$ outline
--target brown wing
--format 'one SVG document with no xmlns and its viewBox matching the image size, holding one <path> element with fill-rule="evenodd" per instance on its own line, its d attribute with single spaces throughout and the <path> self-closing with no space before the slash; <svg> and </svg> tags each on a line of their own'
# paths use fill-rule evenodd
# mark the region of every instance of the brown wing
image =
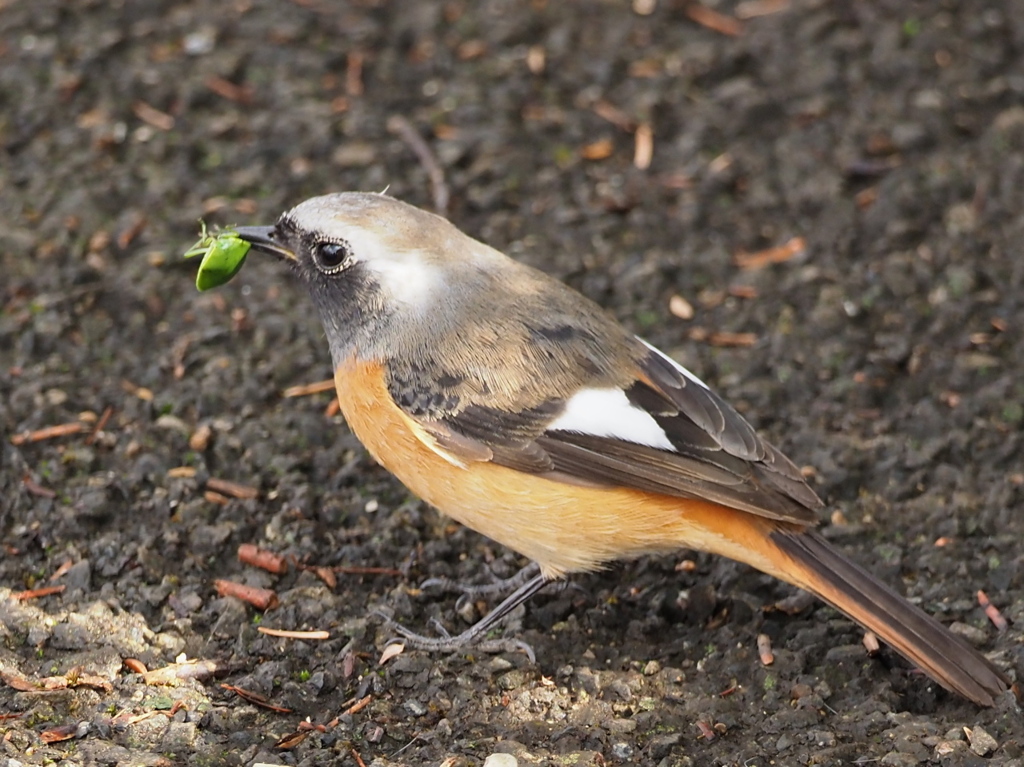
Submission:
<svg viewBox="0 0 1024 767">
<path fill-rule="evenodd" d="M 463 462 L 488 460 L 514 469 L 565 481 L 622 486 L 679 497 L 704 499 L 763 516 L 805 524 L 814 524 L 821 502 L 804 480 L 796 466 L 762 438 L 730 405 L 652 346 L 640 355 L 635 381 L 624 392 L 640 417 L 652 416 L 674 449 L 653 447 L 606 434 L 599 428 L 603 413 L 594 412 L 595 433 L 553 428 L 565 408 L 565 401 L 554 399 L 518 412 L 459 402 L 424 391 L 410 392 L 407 380 L 401 393 L 395 392 L 398 404 L 416 402 L 420 405 L 402 407 L 441 447 Z M 440 402 L 444 407 L 423 408 L 422 402 Z"/>
</svg>

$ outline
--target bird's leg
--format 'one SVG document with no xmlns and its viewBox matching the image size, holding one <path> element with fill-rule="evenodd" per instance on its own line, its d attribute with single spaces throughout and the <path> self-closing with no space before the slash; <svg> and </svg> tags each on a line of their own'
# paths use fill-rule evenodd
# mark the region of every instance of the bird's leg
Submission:
<svg viewBox="0 0 1024 767">
<path fill-rule="evenodd" d="M 502 579 L 495 578 L 491 583 L 482 585 L 465 583 L 442 577 L 426 579 L 419 587 L 424 590 L 434 588 L 446 592 L 458 592 L 471 599 L 509 593 L 526 583 L 540 572 L 539 565 L 535 562 L 531 562 L 514 575 L 508 578 Z"/>
<path fill-rule="evenodd" d="M 399 624 L 390 617 L 377 611 L 386 621 L 389 628 L 397 632 L 401 638 L 389 642 L 404 640 L 407 646 L 422 650 L 450 652 L 462 649 L 469 645 L 478 644 L 485 649 L 493 643 L 480 641 L 484 635 L 506 617 L 517 607 L 541 590 L 550 581 L 545 575 L 538 573 L 521 585 L 501 603 L 473 625 L 458 635 L 453 636 L 429 637 L 418 634 Z M 493 646 L 498 649 L 523 649 L 532 661 L 536 659 L 531 647 L 520 640 L 498 640 Z"/>
</svg>

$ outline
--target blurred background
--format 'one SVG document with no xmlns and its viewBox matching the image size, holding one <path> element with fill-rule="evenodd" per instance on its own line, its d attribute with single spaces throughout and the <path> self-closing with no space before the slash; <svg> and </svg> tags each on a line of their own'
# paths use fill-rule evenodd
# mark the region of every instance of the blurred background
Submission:
<svg viewBox="0 0 1024 767">
<path fill-rule="evenodd" d="M 1024 392 L 1024 5 L 1020 1 L 843 3 L 820 0 L 377 2 L 0 1 L 0 732 L 9 764 L 477 764 L 501 750 L 528 764 L 820 764 L 1017 763 L 1024 729 L 1012 711 L 979 711 L 932 687 L 889 652 L 870 660 L 853 625 L 818 605 L 792 616 L 770 608 L 793 591 L 735 564 L 688 552 L 575 579 L 575 587 L 533 601 L 515 629 L 538 653 L 433 657 L 411 652 L 377 665 L 386 634 L 367 608 L 385 604 L 415 628 L 435 616 L 454 629 L 483 609 L 416 590 L 423 578 L 510 575 L 522 561 L 417 503 L 363 453 L 317 383 L 331 376 L 326 342 L 305 298 L 278 264 L 253 258 L 228 286 L 200 295 L 182 252 L 196 239 L 200 218 L 212 226 L 266 224 L 306 197 L 341 190 L 381 191 L 444 214 L 467 233 L 569 282 L 708 381 L 799 464 L 827 503 L 824 533 L 1014 671 L 1020 667 L 1024 590 L 1021 568 Z M 141 673 L 187 658 L 207 665 L 177 667 L 176 687 L 155 684 Z M 272 593 L 261 606 L 227 595 L 221 580 Z M 277 573 L 237 556 L 246 543 L 274 553 Z M 272 638 L 261 627 L 328 631 L 328 640 Z M 975 599 L 981 588 L 1012 625 L 1001 632 Z M 772 639 L 776 662 L 764 665 L 754 644 L 759 633 Z"/>
</svg>

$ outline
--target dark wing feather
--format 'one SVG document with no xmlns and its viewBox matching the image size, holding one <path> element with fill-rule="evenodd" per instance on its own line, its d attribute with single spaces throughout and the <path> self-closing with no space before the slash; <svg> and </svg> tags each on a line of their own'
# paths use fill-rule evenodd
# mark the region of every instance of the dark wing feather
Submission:
<svg viewBox="0 0 1024 767">
<path fill-rule="evenodd" d="M 548 428 L 564 409 L 564 401 L 555 399 L 516 412 L 475 404 L 468 405 L 426 392 L 407 393 L 398 401 L 444 403 L 444 407 L 402 408 L 433 436 L 439 446 L 464 461 L 490 461 L 520 471 L 545 475 L 557 479 L 609 486 L 621 486 L 686 498 L 703 499 L 768 517 L 805 524 L 816 522 L 816 510 L 822 505 L 793 463 L 760 437 L 732 407 L 651 346 L 639 354 L 637 377 L 625 393 L 632 404 L 652 415 L 676 450 L 668 451 L 619 439 Z"/>
<path fill-rule="evenodd" d="M 758 512 L 746 504 L 753 497 L 755 505 L 764 505 L 760 513 L 809 522 L 823 503 L 806 483 L 798 468 L 776 448 L 761 438 L 745 419 L 715 393 L 695 379 L 687 376 L 678 365 L 652 347 L 648 347 L 648 354 L 640 363 L 642 377 L 631 390 L 651 390 L 643 394 L 632 392 L 631 401 L 651 400 L 652 392 L 676 406 L 675 413 L 663 406 L 657 413 L 645 406 L 680 453 L 697 458 L 744 477 L 748 492 L 744 493 L 748 500 L 736 507 Z M 744 469 L 732 459 L 741 459 Z"/>
</svg>

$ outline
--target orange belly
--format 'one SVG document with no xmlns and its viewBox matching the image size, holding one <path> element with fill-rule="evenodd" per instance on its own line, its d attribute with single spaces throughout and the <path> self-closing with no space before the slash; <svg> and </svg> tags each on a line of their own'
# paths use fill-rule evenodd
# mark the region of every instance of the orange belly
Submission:
<svg viewBox="0 0 1024 767">
<path fill-rule="evenodd" d="M 777 566 L 778 552 L 765 538 L 779 523 L 708 502 L 665 496 L 624 488 L 582 487 L 547 479 L 487 462 L 474 462 L 460 468 L 426 444 L 422 429 L 395 405 L 388 392 L 381 364 L 351 361 L 339 367 L 334 376 L 341 409 L 349 425 L 371 454 L 418 496 L 466 526 L 538 562 L 543 572 L 554 578 L 570 572 L 596 569 L 608 561 L 685 548 L 706 550 L 746 562 L 766 572 L 790 580 Z"/>
</svg>

